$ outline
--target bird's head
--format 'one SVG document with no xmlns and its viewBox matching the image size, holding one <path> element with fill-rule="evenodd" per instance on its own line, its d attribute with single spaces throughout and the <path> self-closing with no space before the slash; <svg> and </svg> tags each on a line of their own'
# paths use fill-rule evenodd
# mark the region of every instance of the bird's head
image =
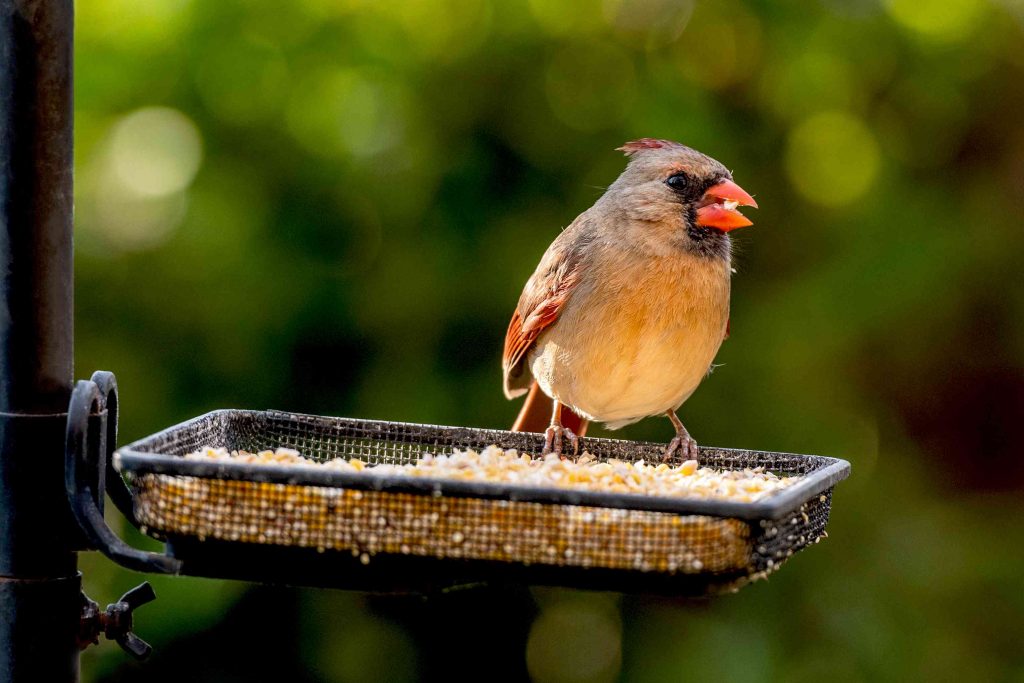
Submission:
<svg viewBox="0 0 1024 683">
<path fill-rule="evenodd" d="M 751 221 L 737 210 L 739 206 L 757 207 L 755 200 L 734 182 L 728 169 L 716 160 L 677 142 L 648 138 L 628 142 L 618 149 L 631 158 L 627 168 L 608 190 L 607 197 L 631 218 L 652 224 L 648 236 L 667 240 L 673 244 L 704 255 L 728 254 L 729 246 L 726 232 L 751 225 Z"/>
</svg>

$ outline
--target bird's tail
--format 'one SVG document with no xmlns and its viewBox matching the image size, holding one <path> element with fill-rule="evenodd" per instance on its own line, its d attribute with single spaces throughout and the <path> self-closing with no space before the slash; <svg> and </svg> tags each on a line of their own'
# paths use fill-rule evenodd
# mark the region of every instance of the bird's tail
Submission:
<svg viewBox="0 0 1024 683">
<path fill-rule="evenodd" d="M 551 399 L 541 391 L 537 382 L 533 380 L 528 394 L 517 418 L 512 427 L 512 431 L 521 432 L 533 432 L 540 433 L 544 432 L 551 422 L 552 406 Z M 573 431 L 576 435 L 581 437 L 585 435 L 589 421 L 566 407 L 562 412 L 562 422 L 563 426 Z"/>
</svg>

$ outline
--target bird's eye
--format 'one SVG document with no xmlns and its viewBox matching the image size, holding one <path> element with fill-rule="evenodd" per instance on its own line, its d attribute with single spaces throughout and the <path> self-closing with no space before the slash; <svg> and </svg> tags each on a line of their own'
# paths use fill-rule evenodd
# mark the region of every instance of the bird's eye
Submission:
<svg viewBox="0 0 1024 683">
<path fill-rule="evenodd" d="M 684 173 L 678 173 L 668 177 L 665 183 L 678 192 L 684 192 L 690 187 L 691 181 L 688 175 Z"/>
</svg>

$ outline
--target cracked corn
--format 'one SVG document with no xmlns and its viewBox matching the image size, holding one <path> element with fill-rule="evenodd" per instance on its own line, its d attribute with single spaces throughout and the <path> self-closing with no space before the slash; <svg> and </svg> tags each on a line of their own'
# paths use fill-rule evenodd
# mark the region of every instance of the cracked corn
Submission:
<svg viewBox="0 0 1024 683">
<path fill-rule="evenodd" d="M 224 540 L 349 551 L 366 564 L 377 553 L 479 559 L 564 566 L 597 567 L 676 573 L 724 572 L 745 568 L 749 560 L 749 527 L 736 519 L 569 505 L 531 503 L 248 482 L 149 474 L 135 480 L 139 520 L 158 532 Z M 369 464 L 357 459 L 316 462 L 288 449 L 251 453 L 209 448 L 184 456 L 191 459 L 227 459 L 261 465 L 297 465 L 373 474 L 402 475 L 663 496 L 678 496 L 755 501 L 790 485 L 799 477 L 778 477 L 761 469 L 722 471 L 698 467 L 694 460 L 673 467 L 662 463 L 598 461 L 585 453 L 575 462 L 554 457 L 536 458 L 492 446 L 480 452 L 470 450 L 422 458 L 412 465 Z"/>
</svg>

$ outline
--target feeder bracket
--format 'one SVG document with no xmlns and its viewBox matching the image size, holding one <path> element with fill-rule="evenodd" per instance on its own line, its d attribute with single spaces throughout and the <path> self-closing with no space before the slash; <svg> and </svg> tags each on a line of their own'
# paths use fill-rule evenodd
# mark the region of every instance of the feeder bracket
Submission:
<svg viewBox="0 0 1024 683">
<path fill-rule="evenodd" d="M 147 581 L 123 594 L 117 602 L 110 604 L 101 612 L 97 603 L 81 592 L 82 607 L 78 639 L 79 647 L 82 651 L 91 645 L 99 643 L 99 637 L 101 633 L 109 640 L 114 640 L 127 652 L 140 661 L 149 657 L 153 648 L 133 632 L 133 612 L 138 607 L 156 599 L 155 591 Z"/>
<path fill-rule="evenodd" d="M 116 444 L 118 400 L 116 379 L 111 372 L 95 372 L 91 379 L 79 381 L 73 390 L 68 411 L 65 451 L 65 487 L 71 509 L 89 548 L 99 550 L 119 565 L 135 571 L 170 574 L 178 574 L 182 562 L 167 555 L 140 550 L 127 544 L 106 524 L 103 514 L 104 494 L 108 495 L 122 514 L 135 525 L 130 492 L 118 473 L 108 464 Z"/>
</svg>

